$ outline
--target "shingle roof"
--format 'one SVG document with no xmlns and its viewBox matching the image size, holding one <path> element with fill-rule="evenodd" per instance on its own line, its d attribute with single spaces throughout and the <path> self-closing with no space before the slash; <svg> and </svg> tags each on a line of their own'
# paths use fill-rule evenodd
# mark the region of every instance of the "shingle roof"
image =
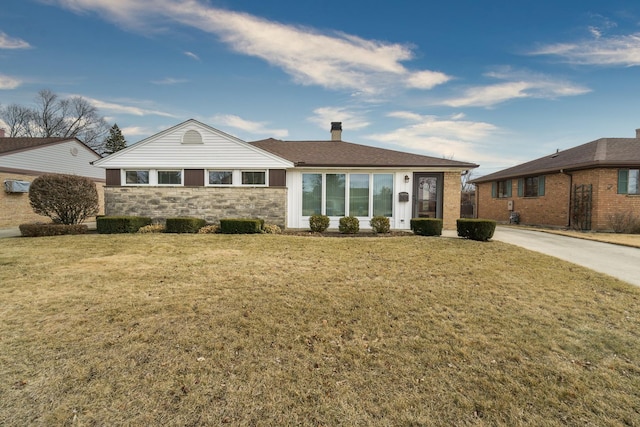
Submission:
<svg viewBox="0 0 640 427">
<path fill-rule="evenodd" d="M 0 140 L 0 154 L 29 149 L 41 146 L 70 140 L 76 138 L 63 138 L 59 137 L 43 138 L 21 137 L 2 137 Z"/>
<path fill-rule="evenodd" d="M 599 167 L 640 167 L 640 138 L 603 138 L 572 148 L 554 153 L 498 172 L 483 176 L 472 181 L 477 183 L 523 176 L 529 176 L 553 172 L 578 170 Z"/>
<path fill-rule="evenodd" d="M 449 167 L 471 169 L 479 166 L 475 164 L 403 152 L 340 141 L 284 141 L 271 138 L 263 140 L 250 142 L 250 144 L 291 161 L 298 167 Z"/>
</svg>

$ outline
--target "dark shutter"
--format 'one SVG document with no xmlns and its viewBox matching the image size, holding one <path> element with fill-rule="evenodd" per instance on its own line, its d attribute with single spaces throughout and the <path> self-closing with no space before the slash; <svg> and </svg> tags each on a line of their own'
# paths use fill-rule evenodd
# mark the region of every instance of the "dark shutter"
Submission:
<svg viewBox="0 0 640 427">
<path fill-rule="evenodd" d="M 107 169 L 106 172 L 106 185 L 109 186 L 120 186 L 121 184 L 121 173 L 120 169 Z"/>
<path fill-rule="evenodd" d="M 620 169 L 618 172 L 618 188 L 617 193 L 620 194 L 628 194 L 628 180 L 629 170 L 625 169 Z"/>
<path fill-rule="evenodd" d="M 193 187 L 204 186 L 204 169 L 184 169 L 184 186 L 189 186 Z"/>
<path fill-rule="evenodd" d="M 269 187 L 286 187 L 286 171 L 279 169 L 269 169 Z"/>
</svg>

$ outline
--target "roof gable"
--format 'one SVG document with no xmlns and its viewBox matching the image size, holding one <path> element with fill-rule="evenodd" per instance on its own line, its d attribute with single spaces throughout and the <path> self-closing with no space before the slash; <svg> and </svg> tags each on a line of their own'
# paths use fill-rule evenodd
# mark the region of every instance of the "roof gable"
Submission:
<svg viewBox="0 0 640 427">
<path fill-rule="evenodd" d="M 567 171 L 600 167 L 640 167 L 640 138 L 602 138 L 576 147 L 561 151 L 490 174 L 474 180 L 472 182 L 483 182 L 511 178 L 521 176 L 528 176 L 553 172 Z"/>
<path fill-rule="evenodd" d="M 129 168 L 270 168 L 285 168 L 293 166 L 290 161 L 251 145 L 235 137 L 193 119 L 191 119 L 154 135 L 102 159 L 93 163 L 97 166 L 108 169 Z"/>
<path fill-rule="evenodd" d="M 397 151 L 341 141 L 284 141 L 271 138 L 249 143 L 289 160 L 299 167 L 429 167 L 467 169 L 479 167 L 475 164 Z"/>
<path fill-rule="evenodd" d="M 2 137 L 0 140 L 0 155 L 22 151 L 31 150 L 50 145 L 57 144 L 69 141 L 74 141 L 76 142 L 97 156 L 99 155 L 92 149 L 81 141 L 76 138 L 60 137 Z"/>
</svg>

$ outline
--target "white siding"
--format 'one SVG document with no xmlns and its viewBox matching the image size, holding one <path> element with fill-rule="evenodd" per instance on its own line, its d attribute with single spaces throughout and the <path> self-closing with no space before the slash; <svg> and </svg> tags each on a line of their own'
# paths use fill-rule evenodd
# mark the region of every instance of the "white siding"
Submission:
<svg viewBox="0 0 640 427">
<path fill-rule="evenodd" d="M 100 167 L 111 169 L 141 168 L 148 169 L 170 168 L 187 169 L 251 169 L 262 170 L 271 168 L 278 169 L 291 167 L 292 163 L 283 159 L 252 146 L 245 142 L 194 120 L 190 120 L 140 142 L 97 162 Z M 202 143 L 183 143 L 183 138 L 186 132 L 195 130 L 202 135 Z"/>
<path fill-rule="evenodd" d="M 0 156 L 0 167 L 4 168 L 47 173 L 53 173 L 70 174 L 82 176 L 94 179 L 105 180 L 105 171 L 98 167 L 91 165 L 91 162 L 100 159 L 98 155 L 76 140 L 70 140 L 63 142 L 39 147 L 27 150 Z"/>
</svg>

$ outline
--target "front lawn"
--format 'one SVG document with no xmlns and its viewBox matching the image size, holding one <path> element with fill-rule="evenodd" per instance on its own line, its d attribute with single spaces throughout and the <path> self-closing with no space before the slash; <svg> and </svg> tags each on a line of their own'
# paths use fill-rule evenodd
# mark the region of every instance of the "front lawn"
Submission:
<svg viewBox="0 0 640 427">
<path fill-rule="evenodd" d="M 92 235 L 4 239 L 0 243 L 0 425 L 326 425 L 590 425 L 595 426 L 640 425 L 640 289 L 604 275 L 562 261 L 498 242 L 478 242 L 441 237 L 332 238 L 273 235 Z"/>
</svg>

